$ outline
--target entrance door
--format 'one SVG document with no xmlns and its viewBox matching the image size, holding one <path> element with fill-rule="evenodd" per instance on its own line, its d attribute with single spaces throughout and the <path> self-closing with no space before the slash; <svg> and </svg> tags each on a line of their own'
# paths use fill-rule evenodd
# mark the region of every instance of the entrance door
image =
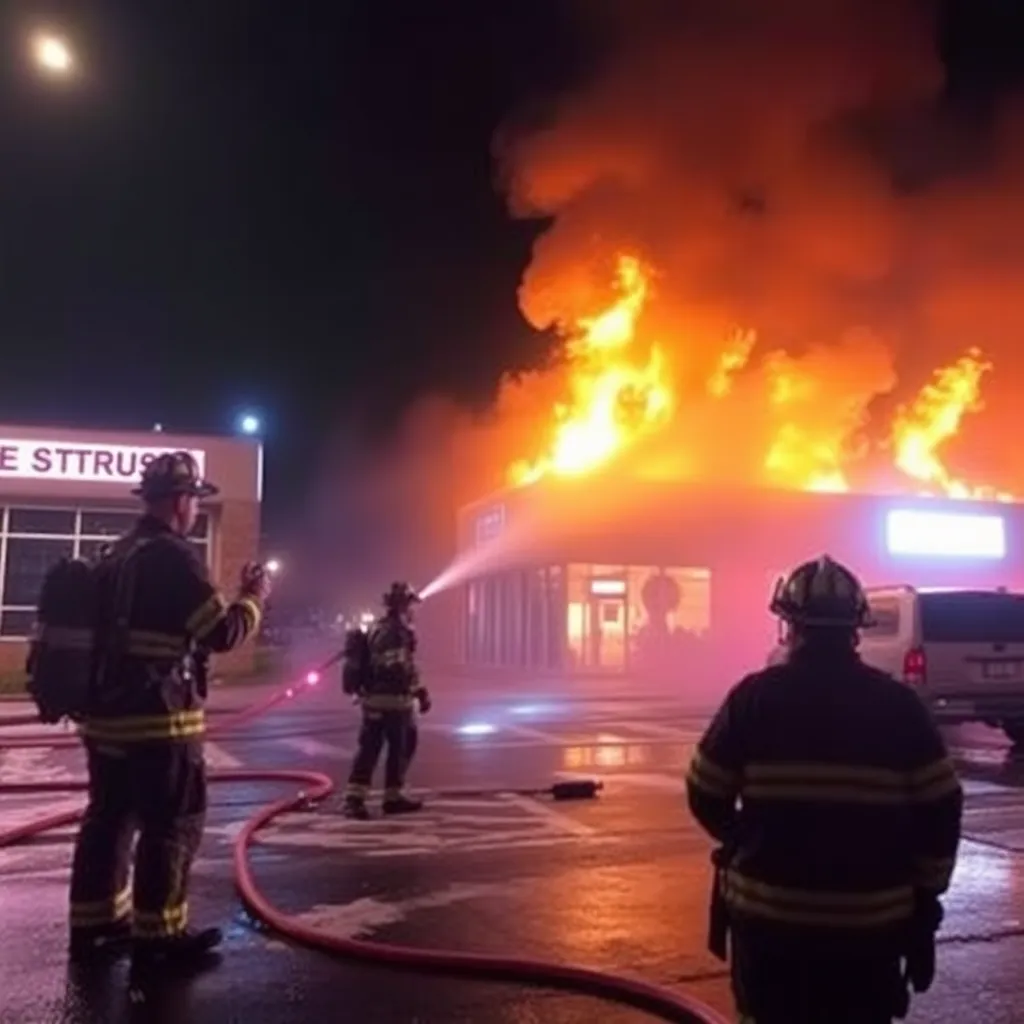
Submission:
<svg viewBox="0 0 1024 1024">
<path fill-rule="evenodd" d="M 606 671 L 623 671 L 626 667 L 626 603 L 623 597 L 593 597 L 590 602 L 591 636 L 591 666 Z"/>
</svg>

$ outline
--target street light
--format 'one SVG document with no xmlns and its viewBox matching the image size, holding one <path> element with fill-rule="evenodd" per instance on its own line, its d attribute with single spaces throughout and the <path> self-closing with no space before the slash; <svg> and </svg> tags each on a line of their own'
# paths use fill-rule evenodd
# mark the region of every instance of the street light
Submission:
<svg viewBox="0 0 1024 1024">
<path fill-rule="evenodd" d="M 73 70 L 75 62 L 73 53 L 67 41 L 56 35 L 49 33 L 39 33 L 34 37 L 32 47 L 35 62 L 40 69 L 49 74 L 60 77 L 65 76 Z"/>
<path fill-rule="evenodd" d="M 243 434 L 250 435 L 256 435 L 260 430 L 261 424 L 259 418 L 253 414 L 245 414 L 239 418 L 238 427 Z"/>
</svg>

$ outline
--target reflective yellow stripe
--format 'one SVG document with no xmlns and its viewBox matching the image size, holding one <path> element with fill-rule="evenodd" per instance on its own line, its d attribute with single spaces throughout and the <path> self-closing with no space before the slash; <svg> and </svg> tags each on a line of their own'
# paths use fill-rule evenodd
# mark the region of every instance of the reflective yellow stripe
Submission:
<svg viewBox="0 0 1024 1024">
<path fill-rule="evenodd" d="M 385 788 L 383 795 L 383 799 L 386 801 L 393 801 L 402 799 L 404 795 L 402 788 Z"/>
<path fill-rule="evenodd" d="M 355 783 L 350 783 L 346 786 L 345 795 L 347 798 L 358 799 L 362 800 L 369 795 L 370 790 L 369 786 Z"/>
<path fill-rule="evenodd" d="M 688 783 L 712 796 L 723 799 L 736 798 L 739 786 L 739 776 L 720 767 L 698 750 L 692 758 L 687 777 Z"/>
<path fill-rule="evenodd" d="M 143 655 L 150 652 L 157 652 L 156 656 L 178 657 L 186 653 L 189 645 L 188 637 L 184 635 L 144 630 L 129 630 L 127 637 L 129 653 L 139 653 Z"/>
<path fill-rule="evenodd" d="M 70 923 L 72 927 L 79 928 L 97 927 L 122 921 L 130 915 L 132 910 L 132 892 L 130 884 L 111 899 L 107 900 L 87 902 L 72 902 L 70 906 Z"/>
<path fill-rule="evenodd" d="M 126 743 L 165 739 L 182 739 L 200 736 L 205 732 L 205 716 L 202 709 L 149 716 L 127 716 L 115 718 L 89 718 L 81 727 L 82 734 L 91 739 L 101 742 Z"/>
<path fill-rule="evenodd" d="M 925 803 L 938 802 L 961 792 L 961 786 L 955 769 L 949 758 L 942 758 L 911 774 L 912 799 L 916 803 Z"/>
<path fill-rule="evenodd" d="M 188 903 L 182 903 L 157 912 L 145 912 L 136 910 L 133 925 L 133 933 L 140 938 L 163 938 L 172 937 L 183 933 L 186 929 L 188 921 Z"/>
<path fill-rule="evenodd" d="M 198 639 L 202 639 L 209 634 L 224 617 L 227 610 L 227 605 L 223 597 L 218 593 L 214 593 L 188 618 L 186 625 L 187 632 Z"/>
<path fill-rule="evenodd" d="M 38 642 L 54 649 L 75 650 L 88 650 L 93 646 L 94 640 L 93 630 L 48 626 L 41 626 L 36 633 Z"/>
<path fill-rule="evenodd" d="M 868 766 L 821 763 L 754 763 L 745 767 L 741 796 L 756 800 L 823 801 L 885 805 L 934 802 L 959 793 L 960 785 L 950 760 L 943 758 L 915 772 L 904 772 Z"/>
<path fill-rule="evenodd" d="M 927 765 L 910 773 L 908 781 L 911 786 L 917 787 L 926 786 L 938 780 L 945 779 L 951 774 L 955 776 L 955 770 L 951 760 L 947 757 L 943 757 Z"/>
<path fill-rule="evenodd" d="M 396 695 L 386 694 L 369 694 L 361 697 L 361 703 L 364 708 L 377 711 L 400 710 L 407 710 L 413 708 L 415 703 L 415 697 L 411 694 Z"/>
<path fill-rule="evenodd" d="M 258 602 L 254 599 L 250 597 L 239 599 L 238 603 L 246 614 L 247 622 L 247 632 L 251 634 L 258 631 L 262 620 L 262 611 Z"/>
<path fill-rule="evenodd" d="M 823 762 L 798 762 L 764 763 L 754 762 L 745 767 L 741 796 L 747 800 L 853 803 L 876 805 L 906 805 L 910 799 L 909 775 L 899 771 L 863 765 L 848 765 Z"/>
<path fill-rule="evenodd" d="M 842 929 L 875 928 L 907 920 L 913 913 L 913 888 L 908 886 L 863 892 L 841 892 L 793 889 L 765 884 L 749 878 L 733 869 L 725 873 L 722 883 L 724 897 L 729 905 L 742 913 L 796 925 Z"/>
<path fill-rule="evenodd" d="M 379 664 L 382 667 L 390 667 L 406 663 L 410 660 L 408 652 L 403 648 L 392 648 L 378 652 L 374 652 L 372 658 L 375 664 Z"/>
<path fill-rule="evenodd" d="M 915 867 L 915 880 L 919 886 L 934 892 L 945 892 L 949 887 L 955 867 L 955 857 L 945 858 L 918 858 Z"/>
</svg>

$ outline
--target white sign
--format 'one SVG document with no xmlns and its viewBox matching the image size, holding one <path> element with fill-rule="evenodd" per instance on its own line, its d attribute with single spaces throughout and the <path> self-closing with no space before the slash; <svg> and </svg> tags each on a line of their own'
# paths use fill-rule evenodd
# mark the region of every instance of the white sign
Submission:
<svg viewBox="0 0 1024 1024">
<path fill-rule="evenodd" d="M 902 509 L 888 512 L 886 524 L 887 547 L 891 554 L 905 555 L 969 557 L 1003 559 L 1006 555 L 1006 541 L 1004 520 L 1001 516 L 948 513 Z"/>
<path fill-rule="evenodd" d="M 82 482 L 137 483 L 146 465 L 158 456 L 169 451 L 168 447 L 140 447 L 104 444 L 83 444 L 79 442 L 0 439 L 0 479 L 38 479 Z M 205 451 L 190 450 L 201 475 L 205 475 Z"/>
</svg>

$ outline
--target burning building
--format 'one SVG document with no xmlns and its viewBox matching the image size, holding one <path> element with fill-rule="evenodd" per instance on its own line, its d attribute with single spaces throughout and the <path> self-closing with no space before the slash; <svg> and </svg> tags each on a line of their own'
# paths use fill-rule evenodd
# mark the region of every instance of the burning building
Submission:
<svg viewBox="0 0 1024 1024">
<path fill-rule="evenodd" d="M 981 382 L 992 366 L 973 348 L 939 370 L 906 402 L 895 406 L 882 435 L 867 413 L 872 393 L 849 388 L 849 378 L 829 379 L 813 359 L 798 361 L 779 351 L 764 353 L 755 369 L 748 366 L 757 344 L 753 332 L 737 332 L 728 340 L 698 396 L 685 409 L 663 351 L 637 338 L 648 279 L 638 258 L 621 256 L 616 293 L 603 313 L 580 319 L 566 338 L 562 401 L 554 405 L 547 444 L 534 459 L 511 462 L 506 489 L 464 507 L 459 515 L 460 646 L 466 666 L 526 672 L 643 675 L 670 679 L 684 672 L 690 684 L 741 674 L 762 661 L 776 634 L 765 605 L 778 574 L 822 552 L 847 561 L 870 584 L 1024 587 L 1024 510 L 1007 492 L 962 480 L 945 466 L 940 449 L 981 406 Z M 861 339 L 850 362 L 880 379 L 872 363 L 885 360 Z"/>
<path fill-rule="evenodd" d="M 1024 491 L 1014 443 L 1022 378 L 1019 340 L 1024 330 L 1024 189 L 1020 188 L 1024 137 L 1019 105 L 992 110 L 983 145 L 957 120 L 929 6 L 905 0 L 840 0 L 830 3 L 693 0 L 687 4 L 585 5 L 609 43 L 591 79 L 556 100 L 544 120 L 501 135 L 498 154 L 512 214 L 545 221 L 519 289 L 519 307 L 532 327 L 558 336 L 549 365 L 502 382 L 488 444 L 507 472 L 472 493 L 494 492 L 459 513 L 459 558 L 447 581 L 462 583 L 460 642 L 465 663 L 529 671 L 680 673 L 680 664 L 710 666 L 720 678 L 760 662 L 774 634 L 764 605 L 774 575 L 822 551 L 847 560 L 871 584 L 1024 586 L 1024 512 L 1012 497 Z"/>
</svg>

